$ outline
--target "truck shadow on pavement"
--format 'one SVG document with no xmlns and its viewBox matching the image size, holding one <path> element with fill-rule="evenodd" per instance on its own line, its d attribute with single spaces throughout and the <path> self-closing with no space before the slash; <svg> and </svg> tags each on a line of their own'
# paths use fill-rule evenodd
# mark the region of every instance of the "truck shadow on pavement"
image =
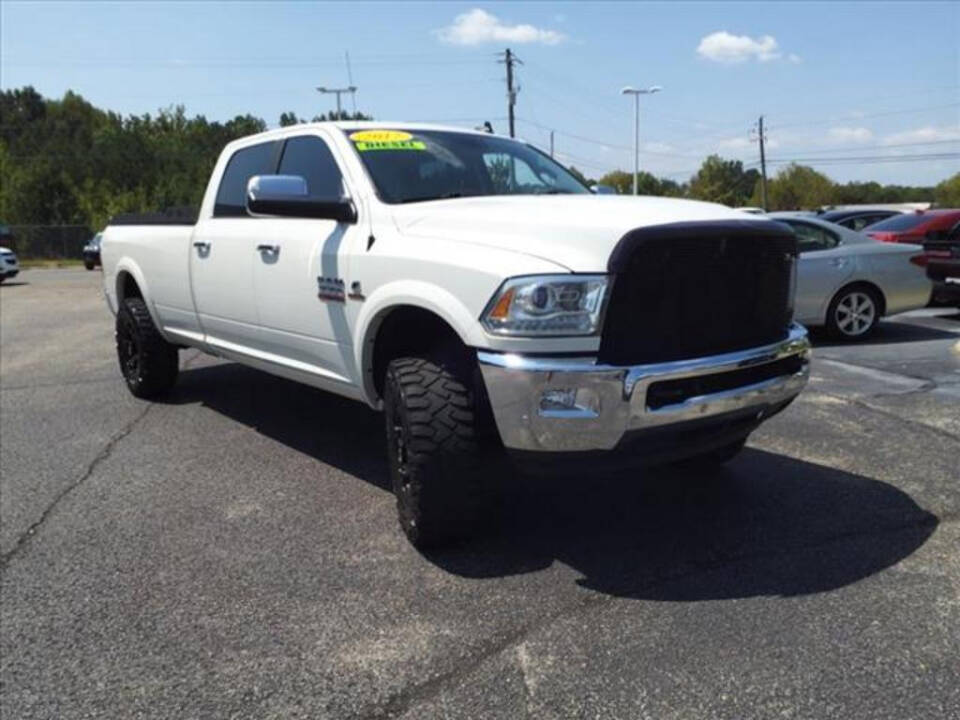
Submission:
<svg viewBox="0 0 960 720">
<path fill-rule="evenodd" d="M 424 556 L 442 570 L 467 578 L 494 578 L 540 571 L 559 561 L 581 574 L 580 586 L 615 596 L 666 601 L 686 601 L 751 597 L 761 595 L 792 596 L 833 590 L 866 578 L 908 557 L 926 542 L 938 525 L 938 518 L 918 506 L 909 495 L 885 482 L 758 449 L 747 449 L 727 466 L 707 474 L 689 474 L 670 469 L 591 477 L 531 477 L 512 472 L 502 477 L 504 497 L 494 530 L 482 539 Z M 234 364 L 225 364 L 184 371 L 169 403 L 200 403 L 283 444 L 389 492 L 390 484 L 383 446 L 382 418 L 363 405 Z"/>
</svg>

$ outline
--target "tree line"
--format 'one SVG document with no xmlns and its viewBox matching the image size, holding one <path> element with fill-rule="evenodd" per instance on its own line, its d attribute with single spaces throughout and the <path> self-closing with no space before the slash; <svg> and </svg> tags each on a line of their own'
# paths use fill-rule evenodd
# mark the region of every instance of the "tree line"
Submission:
<svg viewBox="0 0 960 720">
<path fill-rule="evenodd" d="M 199 205 L 216 159 L 227 142 L 268 129 L 265 121 L 248 113 L 224 122 L 210 121 L 200 114 L 189 118 L 181 105 L 152 114 L 124 116 L 97 108 L 77 94 L 69 91 L 60 100 L 44 98 L 31 87 L 0 91 L 0 222 L 13 225 L 84 225 L 92 229 L 101 229 L 113 215 L 124 212 L 143 212 L 172 207 Z M 290 112 L 280 118 L 284 124 L 300 121 Z M 367 119 L 361 114 L 343 113 L 343 119 Z M 322 114 L 313 120 L 337 119 Z"/>
<path fill-rule="evenodd" d="M 210 121 L 201 115 L 188 117 L 182 105 L 162 110 L 157 113 L 125 116 L 98 108 L 71 91 L 59 99 L 43 98 L 33 87 L 0 91 L 0 222 L 11 224 L 63 225 L 77 224 L 100 230 L 113 214 L 199 204 L 211 171 L 222 148 L 229 141 L 267 129 L 266 121 L 248 113 L 224 122 Z M 811 168 L 793 164 L 768 181 L 769 209 L 800 209 L 829 204 L 915 201 L 934 201 L 942 205 L 960 206 L 960 173 L 932 188 L 858 183 L 837 184 Z M 688 182 L 680 183 L 641 172 L 638 187 L 643 194 L 692 198 L 720 202 L 731 206 L 760 205 L 759 173 L 737 161 L 710 156 Z M 594 180 L 571 168 L 584 182 L 610 185 L 623 194 L 632 192 L 632 173 L 616 171 Z M 278 118 L 281 126 L 305 122 L 295 114 L 287 111 Z M 340 119 L 371 119 L 361 113 L 343 113 Z M 336 112 L 314 117 L 313 121 L 335 119 Z"/>
<path fill-rule="evenodd" d="M 960 172 L 934 186 L 882 185 L 876 182 L 858 182 L 836 183 L 827 176 L 807 166 L 791 163 L 767 181 L 767 209 L 771 211 L 813 209 L 829 205 L 901 203 L 906 202 L 932 202 L 941 207 L 960 207 Z M 646 172 L 639 172 L 638 189 L 639 194 L 688 198 L 720 203 L 733 207 L 762 206 L 761 176 L 757 169 L 745 169 L 741 161 L 723 159 L 715 154 L 705 159 L 699 170 L 685 183 L 656 177 Z M 586 178 L 577 168 L 570 168 L 580 179 L 590 185 L 597 184 L 613 187 L 620 194 L 632 194 L 633 173 L 617 170 L 595 179 Z"/>
</svg>

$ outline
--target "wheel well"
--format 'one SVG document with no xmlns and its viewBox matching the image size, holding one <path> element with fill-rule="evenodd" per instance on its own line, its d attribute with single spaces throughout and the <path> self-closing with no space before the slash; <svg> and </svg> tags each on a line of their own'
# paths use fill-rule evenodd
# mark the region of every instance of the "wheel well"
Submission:
<svg viewBox="0 0 960 720">
<path fill-rule="evenodd" d="M 117 302 L 121 304 L 125 298 L 143 298 L 143 295 L 136 281 L 131 273 L 124 271 L 119 274 L 117 281 Z"/>
<path fill-rule="evenodd" d="M 470 356 L 466 346 L 457 333 L 443 318 L 428 310 L 413 306 L 399 306 L 388 311 L 379 321 L 373 342 L 372 361 L 369 367 L 377 397 L 382 396 L 387 365 L 395 358 L 409 356 L 422 356 L 432 353 L 444 353 L 457 360 L 468 360 Z"/>
<path fill-rule="evenodd" d="M 886 299 L 882 290 L 874 283 L 867 281 L 857 281 L 848 283 L 842 287 L 836 292 L 831 300 L 831 306 L 834 299 L 842 292 L 857 287 L 872 291 L 878 300 L 879 304 L 879 316 L 883 317 L 886 313 Z"/>
</svg>

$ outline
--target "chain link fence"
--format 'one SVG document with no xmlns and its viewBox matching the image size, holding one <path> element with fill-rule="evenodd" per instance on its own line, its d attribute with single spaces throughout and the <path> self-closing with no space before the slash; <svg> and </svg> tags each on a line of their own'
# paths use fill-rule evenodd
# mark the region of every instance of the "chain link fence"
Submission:
<svg viewBox="0 0 960 720">
<path fill-rule="evenodd" d="M 11 249 L 22 259 L 78 259 L 82 257 L 82 248 L 94 235 L 93 229 L 83 225 L 11 225 L 0 228 L 0 244 Z"/>
</svg>

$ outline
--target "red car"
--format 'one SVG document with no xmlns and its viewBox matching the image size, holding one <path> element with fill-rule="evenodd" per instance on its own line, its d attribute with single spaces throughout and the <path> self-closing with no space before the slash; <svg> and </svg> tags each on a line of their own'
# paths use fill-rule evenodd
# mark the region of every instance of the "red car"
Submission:
<svg viewBox="0 0 960 720">
<path fill-rule="evenodd" d="M 960 209 L 941 209 L 898 215 L 867 227 L 862 231 L 877 240 L 888 242 L 913 243 L 923 245 L 925 251 L 922 260 L 927 268 L 927 276 L 934 281 L 934 296 L 937 300 L 951 302 L 960 301 L 960 229 Z"/>
<path fill-rule="evenodd" d="M 937 209 L 896 215 L 864 228 L 863 232 L 877 240 L 888 242 L 912 243 L 921 245 L 928 241 L 944 240 L 960 219 L 960 209 Z"/>
</svg>

